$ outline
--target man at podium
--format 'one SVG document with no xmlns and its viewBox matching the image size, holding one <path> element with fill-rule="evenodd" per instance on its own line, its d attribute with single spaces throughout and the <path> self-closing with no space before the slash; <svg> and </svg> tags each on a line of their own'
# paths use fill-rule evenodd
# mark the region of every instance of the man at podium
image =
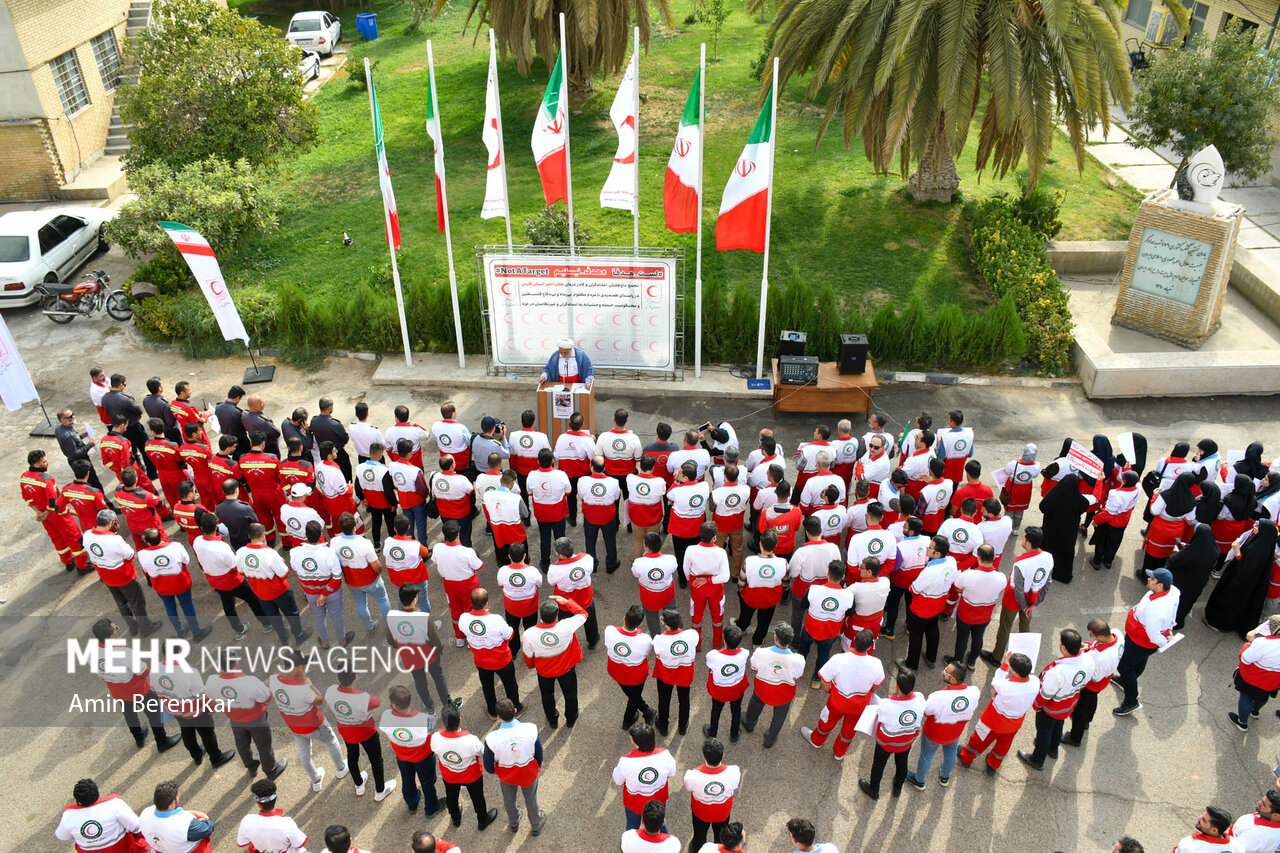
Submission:
<svg viewBox="0 0 1280 853">
<path fill-rule="evenodd" d="M 558 341 L 558 350 L 550 356 L 540 377 L 539 390 L 549 384 L 558 384 L 571 385 L 577 383 L 585 384 L 589 389 L 594 383 L 594 368 L 589 358 L 583 350 L 575 345 L 571 339 L 565 338 Z"/>
</svg>

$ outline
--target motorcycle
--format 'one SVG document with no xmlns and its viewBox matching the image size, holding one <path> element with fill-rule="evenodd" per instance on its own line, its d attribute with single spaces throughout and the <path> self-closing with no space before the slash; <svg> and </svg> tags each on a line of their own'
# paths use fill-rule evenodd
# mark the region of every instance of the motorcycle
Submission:
<svg viewBox="0 0 1280 853">
<path fill-rule="evenodd" d="M 103 308 L 109 316 L 118 321 L 124 322 L 133 318 L 133 311 L 124 292 L 119 289 L 108 289 L 109 277 L 103 270 L 95 270 L 85 274 L 85 280 L 77 284 L 71 283 L 49 282 L 37 284 L 35 289 L 41 296 L 40 305 L 42 313 L 57 324 L 67 324 L 78 316 L 89 316 Z"/>
</svg>

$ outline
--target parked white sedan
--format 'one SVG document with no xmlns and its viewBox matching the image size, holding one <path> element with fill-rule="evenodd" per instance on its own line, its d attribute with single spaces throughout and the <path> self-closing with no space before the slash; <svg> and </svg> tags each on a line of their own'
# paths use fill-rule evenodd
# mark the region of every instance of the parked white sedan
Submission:
<svg viewBox="0 0 1280 853">
<path fill-rule="evenodd" d="M 285 37 L 290 43 L 305 50 L 312 50 L 326 56 L 331 55 L 335 46 L 341 37 L 341 23 L 339 19 L 327 12 L 318 11 L 296 13 L 290 21 Z"/>
<path fill-rule="evenodd" d="M 67 207 L 33 211 L 10 212 L 0 217 L 0 308 L 34 304 L 40 299 L 34 288 L 38 282 L 68 281 L 76 270 L 100 248 L 106 245 L 102 227 L 110 217 L 109 211 L 98 208 Z"/>
<path fill-rule="evenodd" d="M 304 50 L 298 65 L 298 71 L 303 83 L 306 83 L 317 78 L 320 72 L 320 59 L 318 54 L 314 51 Z"/>
</svg>

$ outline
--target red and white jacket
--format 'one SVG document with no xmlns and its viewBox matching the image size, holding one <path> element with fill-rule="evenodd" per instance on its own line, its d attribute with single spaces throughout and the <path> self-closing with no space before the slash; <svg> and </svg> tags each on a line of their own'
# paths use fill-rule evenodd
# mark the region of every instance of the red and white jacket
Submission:
<svg viewBox="0 0 1280 853">
<path fill-rule="evenodd" d="M 1231 843 L 1230 835 L 1219 838 L 1208 836 L 1197 831 L 1181 840 L 1172 853 L 1211 853 L 1211 851 L 1224 851 L 1228 849 L 1227 845 Z"/>
<path fill-rule="evenodd" d="M 846 714 L 859 713 L 867 704 L 871 696 L 884 680 L 885 675 L 882 662 L 872 654 L 852 651 L 832 655 L 816 675 L 832 687 L 827 702 L 832 711 Z"/>
<path fill-rule="evenodd" d="M 426 759 L 432 755 L 428 740 L 435 723 L 434 718 L 424 712 L 413 710 L 402 712 L 389 707 L 380 718 L 378 727 L 387 738 L 397 758 L 406 762 L 415 764 Z"/>
<path fill-rule="evenodd" d="M 1098 694 L 1109 685 L 1118 668 L 1119 660 L 1123 652 L 1125 639 L 1122 633 L 1115 631 L 1111 642 L 1104 644 L 1096 642 L 1090 642 L 1085 645 L 1085 652 L 1090 657 L 1093 670 L 1090 680 L 1085 688 Z"/>
<path fill-rule="evenodd" d="M 590 475 L 590 459 L 596 452 L 594 440 L 590 433 L 582 430 L 575 431 L 571 430 L 563 433 L 557 438 L 553 452 L 559 468 L 571 479 Z"/>
<path fill-rule="evenodd" d="M 522 633 L 522 653 L 526 667 L 535 669 L 540 676 L 547 678 L 558 677 L 571 669 L 582 660 L 582 652 L 575 633 L 587 622 L 586 610 L 570 599 L 568 609 L 572 615 L 560 619 L 554 623 L 540 622 Z"/>
<path fill-rule="evenodd" d="M 675 579 L 678 568 L 675 556 L 671 554 L 647 553 L 632 562 L 631 571 L 639 585 L 639 599 L 642 606 L 648 611 L 661 611 L 675 599 Z"/>
<path fill-rule="evenodd" d="M 1011 672 L 1005 663 L 994 673 L 991 685 L 992 697 L 982 712 L 977 729 L 984 727 L 998 734 L 1016 732 L 1039 697 L 1041 680 L 1033 674 L 1024 679 Z"/>
<path fill-rule="evenodd" d="M 704 764 L 686 771 L 683 778 L 683 788 L 691 794 L 691 810 L 694 817 L 708 823 L 717 823 L 730 820 L 734 796 L 741 783 L 741 772 L 739 766 L 721 764 L 711 767 Z"/>
<path fill-rule="evenodd" d="M 898 544 L 892 533 L 880 526 L 870 527 L 850 537 L 848 544 L 846 560 L 848 568 L 855 576 L 863 561 L 868 557 L 876 557 L 881 563 L 880 575 L 885 578 L 893 572 L 897 558 Z"/>
<path fill-rule="evenodd" d="M 699 632 L 693 629 L 684 629 L 664 632 L 653 637 L 653 644 L 655 656 L 654 677 L 658 680 L 670 685 L 688 687 L 693 683 L 694 668 L 699 640 Z"/>
<path fill-rule="evenodd" d="M 658 748 L 648 752 L 634 750 L 620 758 L 612 773 L 614 783 L 623 786 L 623 807 L 639 814 L 650 800 L 666 802 L 668 798 L 668 783 L 677 771 L 675 760 L 666 748 Z"/>
<path fill-rule="evenodd" d="M 660 476 L 654 474 L 635 473 L 627 475 L 628 493 L 628 514 L 632 524 L 641 527 L 654 527 L 662 521 L 664 510 L 664 500 L 667 488 L 666 481 Z"/>
<path fill-rule="evenodd" d="M 907 696 L 892 696 L 882 699 L 877 707 L 875 735 L 877 744 L 887 751 L 894 753 L 908 751 L 920 732 L 923 722 L 926 700 L 922 694 L 914 692 Z"/>
<path fill-rule="evenodd" d="M 940 614 L 945 608 L 947 597 L 958 574 L 955 560 L 948 555 L 928 562 L 911 585 L 910 590 L 912 594 L 910 605 L 911 612 L 922 618 L 929 618 Z"/>
<path fill-rule="evenodd" d="M 473 507 L 472 493 L 474 488 L 471 482 L 465 477 L 456 473 L 436 472 L 430 478 L 430 489 L 442 519 L 464 519 L 471 514 Z"/>
<path fill-rule="evenodd" d="M 520 787 L 529 787 L 538 777 L 542 752 L 536 724 L 517 721 L 504 723 L 483 737 L 486 754 L 492 754 L 496 776 L 503 782 Z"/>
<path fill-rule="evenodd" d="M 639 438 L 630 430 L 615 428 L 607 432 L 601 433 L 596 442 L 596 452 L 605 459 L 605 474 L 612 477 L 628 475 L 635 472 L 642 453 L 642 444 Z"/>
<path fill-rule="evenodd" d="M 440 767 L 442 780 L 448 783 L 464 785 L 480 779 L 483 772 L 482 758 L 484 751 L 484 744 L 476 735 L 464 730 L 454 731 L 437 730 L 429 736 L 428 745 L 436 757 Z"/>
<path fill-rule="evenodd" d="M 666 497 L 671 505 L 671 514 L 669 524 L 669 531 L 672 537 L 696 538 L 704 520 L 710 493 L 710 486 L 704 481 L 695 481 L 675 483 L 667 490 Z"/>
<path fill-rule="evenodd" d="M 566 519 L 568 512 L 567 496 L 573 491 L 568 475 L 564 471 L 553 468 L 538 468 L 527 475 L 526 488 L 532 501 L 534 516 L 537 521 L 549 523 Z"/>
<path fill-rule="evenodd" d="M 723 597 L 723 585 L 729 580 L 730 574 L 728 557 L 724 549 L 713 542 L 700 542 L 686 550 L 684 556 L 684 571 L 689 580 L 691 595 L 700 598 L 708 598 L 718 600 Z"/>
<path fill-rule="evenodd" d="M 1050 581 L 1053 562 L 1051 556 L 1039 548 L 1026 552 L 1015 559 L 1003 600 L 1003 609 L 1018 610 L 1025 606 L 1037 604 L 1042 596 Z"/>
<path fill-rule="evenodd" d="M 1129 641 L 1147 649 L 1158 649 L 1168 645 L 1176 619 L 1180 593 L 1176 586 L 1159 593 L 1148 591 L 1139 602 L 1130 611 L 1126 619 L 1125 634 Z"/>
<path fill-rule="evenodd" d="M 83 806 L 76 804 L 65 806 L 55 833 L 55 838 L 64 842 L 73 842 L 78 853 L 140 853 L 148 848 L 141 834 L 138 816 L 116 793 L 101 797 L 91 805 Z"/>
<path fill-rule="evenodd" d="M 500 547 L 527 540 L 523 522 L 526 507 L 520 495 L 509 489 L 498 487 L 485 492 L 482 500 L 484 511 L 492 529 L 495 546 Z"/>
<path fill-rule="evenodd" d="M 804 671 L 806 658 L 794 652 L 779 649 L 771 646 L 767 647 L 761 646 L 751 654 L 751 668 L 755 675 L 755 693 L 766 705 L 773 706 L 785 704 L 793 700 L 795 696 L 797 681 Z"/>
<path fill-rule="evenodd" d="M 177 595 L 190 590 L 192 586 L 187 567 L 189 558 L 185 547 L 177 543 L 163 540 L 160 545 L 144 547 L 138 550 L 136 557 L 138 565 L 151 580 L 151 584 L 156 593 L 163 596 L 170 595 Z"/>
<path fill-rule="evenodd" d="M 1280 689 L 1280 638 L 1259 633 L 1254 640 L 1243 645 L 1239 653 L 1239 671 L 1243 680 L 1256 688 L 1270 692 Z"/>
<path fill-rule="evenodd" d="M 486 610 L 472 610 L 460 617 L 458 621 L 459 627 L 464 633 L 478 669 L 493 670 L 501 670 L 511 663 L 512 657 L 509 641 L 513 634 L 513 630 L 503 617 Z"/>
<path fill-rule="evenodd" d="M 582 512 L 585 521 L 594 525 L 601 526 L 609 524 L 617 519 L 617 503 L 621 495 L 621 489 L 616 479 L 604 473 L 594 473 L 579 479 L 577 493 L 582 505 Z"/>
<path fill-rule="evenodd" d="M 854 603 L 854 591 L 828 582 L 811 585 L 808 590 L 808 607 L 804 623 L 804 629 L 814 640 L 821 641 L 838 636 L 846 615 Z"/>
<path fill-rule="evenodd" d="M 644 684 L 649 674 L 649 656 L 653 649 L 653 640 L 640 630 L 629 631 L 622 627 L 606 626 L 604 630 L 604 640 L 607 657 L 607 672 L 620 685 Z"/>
<path fill-rule="evenodd" d="M 510 459 L 513 469 L 521 476 L 527 475 L 538 468 L 538 455 L 542 449 L 552 449 L 547 434 L 535 430 L 522 428 L 511 433 L 509 437 L 510 453 Z"/>
<path fill-rule="evenodd" d="M 542 574 L 537 568 L 526 563 L 512 563 L 498 569 L 497 582 L 502 592 L 505 612 L 513 616 L 524 617 L 536 614 L 539 604 L 539 590 L 543 582 Z"/>
<path fill-rule="evenodd" d="M 1094 524 L 1124 528 L 1128 525 L 1131 514 L 1139 499 L 1140 495 L 1139 487 L 1136 485 L 1129 488 L 1120 487 L 1111 489 L 1106 498 L 1105 504 L 1102 510 L 1094 515 Z"/>
<path fill-rule="evenodd" d="M 718 532 L 727 533 L 743 529 L 745 513 L 750 503 L 750 487 L 739 483 L 721 485 L 710 493 L 713 506 L 713 519 Z"/>
<path fill-rule="evenodd" d="M 1061 657 L 1047 665 L 1040 674 L 1040 689 L 1033 706 L 1038 710 L 1043 710 L 1047 715 L 1056 719 L 1065 719 L 1069 717 L 1078 700 L 1079 694 L 1085 687 L 1092 677 L 1092 661 L 1082 650 L 1078 655 Z"/>
<path fill-rule="evenodd" d="M 755 609 L 774 607 L 780 603 L 788 568 L 787 560 L 783 557 L 772 555 L 766 556 L 762 554 L 746 556 L 740 575 L 744 584 L 739 593 L 741 599 L 744 604 Z"/>
<path fill-rule="evenodd" d="M 723 649 L 713 649 L 706 654 L 706 663 L 708 671 L 707 686 L 708 692 L 712 699 L 724 702 L 736 701 L 744 696 L 749 684 L 749 670 L 750 656 L 746 649 L 738 648 L 733 650 Z"/>
<path fill-rule="evenodd" d="M 981 691 L 976 685 L 956 684 L 947 686 L 930 694 L 926 701 L 923 732 L 926 737 L 938 744 L 943 745 L 952 743 L 959 739 L 969 721 L 977 710 Z"/>
<path fill-rule="evenodd" d="M 984 625 L 991 621 L 995 606 L 999 603 L 1008 585 L 1008 579 L 993 567 L 978 566 L 960 572 L 953 582 L 953 595 L 958 602 L 955 618 L 968 625 Z"/>
</svg>

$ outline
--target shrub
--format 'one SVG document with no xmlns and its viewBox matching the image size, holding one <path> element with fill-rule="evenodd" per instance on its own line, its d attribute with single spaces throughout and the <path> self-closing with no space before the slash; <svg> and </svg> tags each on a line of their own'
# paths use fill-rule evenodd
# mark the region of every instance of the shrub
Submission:
<svg viewBox="0 0 1280 853">
<path fill-rule="evenodd" d="M 136 282 L 149 282 L 156 287 L 161 295 L 173 295 L 193 288 L 196 284 L 187 264 L 172 247 L 162 249 L 158 254 L 136 267 L 124 286 L 125 290 L 132 295 L 131 287 Z"/>
<path fill-rule="evenodd" d="M 525 220 L 526 237 L 528 244 L 538 246 L 568 246 L 568 208 L 553 204 L 545 206 L 541 211 Z M 575 245 L 580 246 L 589 245 L 592 236 L 582 226 L 581 222 L 575 216 L 574 223 Z"/>
</svg>

